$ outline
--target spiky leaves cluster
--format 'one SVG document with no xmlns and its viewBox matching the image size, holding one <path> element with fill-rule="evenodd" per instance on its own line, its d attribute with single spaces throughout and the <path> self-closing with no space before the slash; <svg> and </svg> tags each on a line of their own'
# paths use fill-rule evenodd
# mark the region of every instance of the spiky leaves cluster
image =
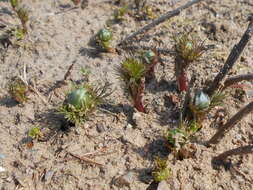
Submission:
<svg viewBox="0 0 253 190">
<path fill-rule="evenodd" d="M 188 89 L 188 84 L 187 69 L 190 64 L 191 63 L 197 60 L 203 53 L 205 48 L 204 47 L 203 41 L 201 41 L 194 37 L 189 34 L 183 34 L 176 37 L 174 38 L 175 42 L 175 50 L 176 54 L 175 61 L 175 74 L 177 78 L 177 82 L 179 91 L 187 91 Z"/>
<path fill-rule="evenodd" d="M 37 139 L 41 137 L 42 135 L 40 128 L 41 127 L 36 126 L 32 128 L 31 128 L 28 133 L 28 136 L 34 139 Z"/>
<path fill-rule="evenodd" d="M 8 91 L 9 93 L 12 97 L 14 99 L 19 103 L 23 104 L 24 103 L 28 100 L 27 94 L 28 90 L 28 88 L 26 84 L 20 79 L 15 77 L 16 78 L 14 78 L 9 82 L 8 87 Z"/>
<path fill-rule="evenodd" d="M 11 5 L 14 10 L 19 6 L 19 1 L 17 0 L 10 0 Z"/>
<path fill-rule="evenodd" d="M 124 19 L 124 17 L 127 13 L 129 8 L 128 5 L 126 5 L 114 11 L 113 17 L 114 15 L 114 20 L 120 22 L 118 21 L 123 21 Z"/>
<path fill-rule="evenodd" d="M 180 58 L 184 60 L 185 64 L 188 64 L 192 62 L 197 60 L 203 53 L 205 48 L 204 47 L 204 43 L 205 42 L 201 41 L 195 37 L 194 37 L 189 34 L 183 34 L 176 37 L 174 38 L 175 42 L 175 50 L 177 54 Z"/>
<path fill-rule="evenodd" d="M 155 160 L 155 165 L 153 170 L 152 175 L 154 179 L 154 181 L 159 182 L 164 181 L 162 180 L 167 180 L 171 174 L 171 170 L 172 169 L 168 168 L 167 160 L 166 159 L 162 159 L 158 157 Z"/>
<path fill-rule="evenodd" d="M 105 85 L 99 85 L 95 87 L 89 84 L 74 87 L 74 88 L 71 92 L 67 94 L 66 99 L 62 106 L 59 108 L 59 112 L 64 115 L 65 118 L 70 122 L 76 125 L 85 121 L 90 115 L 90 114 L 94 112 L 98 106 L 99 105 L 104 102 L 105 98 L 109 96 L 112 92 L 110 88 L 110 84 L 108 83 L 103 84 Z"/>
<path fill-rule="evenodd" d="M 23 28 L 23 32 L 26 33 L 27 33 L 28 29 L 27 31 L 27 23 L 29 19 L 29 14 L 27 10 L 27 9 L 21 7 L 17 9 L 16 12 L 19 19 L 21 23 Z"/>
<path fill-rule="evenodd" d="M 142 102 L 142 100 L 144 92 L 145 87 L 144 80 L 146 70 L 145 66 L 139 59 L 135 58 L 126 58 L 120 65 L 116 70 L 122 81 L 124 81 L 126 88 L 130 94 L 133 100 L 135 108 L 139 111 L 141 112 L 145 112 L 144 106 Z"/>
</svg>

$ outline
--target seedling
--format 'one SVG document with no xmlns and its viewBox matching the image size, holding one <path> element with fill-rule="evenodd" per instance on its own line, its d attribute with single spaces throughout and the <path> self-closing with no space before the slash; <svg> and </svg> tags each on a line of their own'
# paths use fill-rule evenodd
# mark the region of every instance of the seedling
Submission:
<svg viewBox="0 0 253 190">
<path fill-rule="evenodd" d="M 167 140 L 167 143 L 168 147 L 174 154 L 178 159 L 181 159 L 188 158 L 189 155 L 193 155 L 193 154 L 190 149 L 186 148 L 189 142 L 195 134 L 201 127 L 195 120 L 193 120 L 189 122 L 185 121 L 181 122 L 177 128 L 172 129 L 168 130 L 165 136 Z"/>
<path fill-rule="evenodd" d="M 29 15 L 27 10 L 24 8 L 20 8 L 16 10 L 17 15 L 22 25 L 23 29 L 23 33 L 25 33 L 25 35 L 28 31 L 27 27 L 27 23 L 29 19 Z"/>
<path fill-rule="evenodd" d="M 19 4 L 18 0 L 10 0 L 11 5 L 14 11 L 19 5 Z"/>
<path fill-rule="evenodd" d="M 158 53 L 154 50 L 146 50 L 148 51 L 144 51 L 142 56 L 143 62 L 144 62 L 146 67 L 146 71 L 145 76 L 147 80 L 149 80 L 155 78 L 155 68 L 156 66 L 159 62 L 158 57 Z"/>
<path fill-rule="evenodd" d="M 36 126 L 32 128 L 31 128 L 28 133 L 28 136 L 32 138 L 33 139 L 38 139 L 43 136 L 42 135 L 40 128 L 41 127 Z"/>
<path fill-rule="evenodd" d="M 95 87 L 89 84 L 82 85 L 74 87 L 72 91 L 67 94 L 65 101 L 61 107 L 59 108 L 59 112 L 63 114 L 66 119 L 70 122 L 76 125 L 81 123 L 87 120 L 91 113 L 93 113 L 101 103 L 103 103 L 106 97 L 108 96 L 113 92 L 109 91 L 110 83 L 105 83 L 103 86 L 99 86 Z"/>
<path fill-rule="evenodd" d="M 105 51 L 110 52 L 114 52 L 114 48 L 111 47 L 111 43 L 113 36 L 112 32 L 108 29 L 101 29 L 97 35 L 97 41 L 99 44 Z"/>
<path fill-rule="evenodd" d="M 171 174 L 171 170 L 172 169 L 168 168 L 167 161 L 166 159 L 162 159 L 158 157 L 155 160 L 155 164 L 152 174 L 153 177 L 155 182 L 160 182 L 164 180 L 167 180 Z"/>
<path fill-rule="evenodd" d="M 114 16 L 114 20 L 118 22 L 120 22 L 124 20 L 125 18 L 123 17 L 127 14 L 129 7 L 128 9 L 128 5 L 126 5 L 114 11 L 114 15 L 112 16 Z"/>
<path fill-rule="evenodd" d="M 117 67 L 117 71 L 119 75 L 121 80 L 125 83 L 126 88 L 130 95 L 133 101 L 134 107 L 140 112 L 146 112 L 145 109 L 143 102 L 143 98 L 145 87 L 145 73 L 146 69 L 145 66 L 139 59 L 135 58 L 127 58 L 119 65 L 121 66 Z"/>
<path fill-rule="evenodd" d="M 8 91 L 9 93 L 12 97 L 14 99 L 19 103 L 23 104 L 24 103 L 28 100 L 27 94 L 28 90 L 28 88 L 26 84 L 20 79 L 19 78 L 15 78 L 9 83 L 8 87 Z"/>
<path fill-rule="evenodd" d="M 188 83 L 187 70 L 190 64 L 197 60 L 203 53 L 204 52 L 204 48 L 203 41 L 199 41 L 198 39 L 193 37 L 188 34 L 184 34 L 177 37 L 175 39 L 175 49 L 176 53 L 175 62 L 175 73 L 177 80 L 178 88 L 180 92 L 185 91 L 187 91 L 188 87 Z"/>
</svg>

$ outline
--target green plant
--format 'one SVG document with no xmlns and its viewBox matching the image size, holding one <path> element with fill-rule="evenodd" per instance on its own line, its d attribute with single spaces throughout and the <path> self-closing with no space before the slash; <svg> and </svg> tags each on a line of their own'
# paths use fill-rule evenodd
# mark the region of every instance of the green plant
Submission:
<svg viewBox="0 0 253 190">
<path fill-rule="evenodd" d="M 175 73 L 177 80 L 178 88 L 180 92 L 183 91 L 187 91 L 188 87 L 188 79 L 186 71 L 190 64 L 195 61 L 203 54 L 204 50 L 204 48 L 203 41 L 201 41 L 195 37 L 192 36 L 188 34 L 183 34 L 176 37 L 174 38 L 175 44 L 175 50 L 176 54 L 175 61 Z"/>
<path fill-rule="evenodd" d="M 16 11 L 18 17 L 22 25 L 23 29 L 23 33 L 25 33 L 25 35 L 28 31 L 27 27 L 27 23 L 29 19 L 29 15 L 27 10 L 24 8 L 18 8 Z"/>
<path fill-rule="evenodd" d="M 71 92 L 67 94 L 65 101 L 61 107 L 59 108 L 59 112 L 64 115 L 65 118 L 69 121 L 74 124 L 78 124 L 83 122 L 88 118 L 90 114 L 96 110 L 97 106 L 104 102 L 105 98 L 111 94 L 113 92 L 109 91 L 110 84 L 106 82 L 103 86 L 99 85 L 95 87 L 89 84 L 82 85 L 74 87 L 74 88 Z"/>
<path fill-rule="evenodd" d="M 19 1 L 17 0 L 10 0 L 11 5 L 14 10 L 19 6 Z"/>
<path fill-rule="evenodd" d="M 149 80 L 155 78 L 155 68 L 158 63 L 159 63 L 158 54 L 155 50 L 146 50 L 148 51 L 144 51 L 142 55 L 143 62 L 145 63 L 146 71 L 145 76 L 147 80 Z"/>
<path fill-rule="evenodd" d="M 139 111 L 142 112 L 146 112 L 145 109 L 143 102 L 143 98 L 145 87 L 145 74 L 146 70 L 145 66 L 139 59 L 135 58 L 126 58 L 120 65 L 116 70 L 122 81 L 124 81 L 126 88 L 128 91 L 134 103 L 134 107 Z"/>
<path fill-rule="evenodd" d="M 114 16 L 114 20 L 117 21 L 123 21 L 124 19 L 125 14 L 127 14 L 129 8 L 128 5 L 126 5 L 120 8 L 115 10 L 113 16 Z"/>
<path fill-rule="evenodd" d="M 152 175 L 155 181 L 155 182 L 159 182 L 165 180 L 167 180 L 171 174 L 171 170 L 172 169 L 168 168 L 167 161 L 166 159 L 162 159 L 158 157 L 155 160 L 155 165 L 153 170 Z"/>
<path fill-rule="evenodd" d="M 8 91 L 9 93 L 12 97 L 13 98 L 19 103 L 21 103 L 21 104 L 27 101 L 28 99 L 27 95 L 28 89 L 27 85 L 20 79 L 18 78 L 13 78 L 9 84 L 8 87 Z"/>
<path fill-rule="evenodd" d="M 38 139 L 38 138 L 42 137 L 42 133 L 41 132 L 40 127 L 36 126 L 32 128 L 31 128 L 28 133 L 28 136 L 34 139 Z"/>
<path fill-rule="evenodd" d="M 113 36 L 112 32 L 108 29 L 101 29 L 98 33 L 97 37 L 97 41 L 102 48 L 106 51 L 108 52 L 112 52 L 115 50 L 111 47 L 111 43 Z"/>
</svg>

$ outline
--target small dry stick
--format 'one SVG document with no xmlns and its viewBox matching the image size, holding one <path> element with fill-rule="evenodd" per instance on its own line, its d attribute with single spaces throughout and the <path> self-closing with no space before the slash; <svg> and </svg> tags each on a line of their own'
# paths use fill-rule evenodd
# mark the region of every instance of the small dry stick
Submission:
<svg viewBox="0 0 253 190">
<path fill-rule="evenodd" d="M 248 115 L 249 113 L 253 112 L 253 101 L 250 103 L 238 112 L 230 119 L 227 122 L 227 123 L 220 127 L 214 136 L 207 142 L 207 146 L 211 144 L 217 144 L 220 140 L 225 134 L 226 133 L 235 125 L 244 117 Z"/>
<path fill-rule="evenodd" d="M 239 43 L 234 46 L 227 59 L 223 67 L 217 75 L 210 86 L 207 90 L 208 95 L 211 97 L 215 92 L 217 90 L 221 87 L 222 83 L 222 82 L 228 73 L 233 67 L 235 63 L 248 43 L 253 34 L 253 20 L 251 20 L 247 29 L 243 35 Z"/>
<path fill-rule="evenodd" d="M 73 153 L 68 152 L 68 154 L 69 154 L 74 157 L 79 159 L 80 160 L 87 162 L 91 164 L 94 164 L 99 166 L 103 166 L 103 164 L 96 162 L 95 161 L 83 156 L 80 156 Z"/>
<path fill-rule="evenodd" d="M 249 81 L 253 80 L 253 74 L 243 74 L 245 75 L 240 75 L 232 77 L 229 78 L 225 80 L 223 90 L 228 87 L 242 81 Z"/>
<path fill-rule="evenodd" d="M 144 33 L 152 28 L 169 19 L 180 14 L 181 11 L 187 8 L 188 8 L 193 5 L 202 1 L 207 1 L 205 0 L 192 0 L 186 3 L 186 4 L 179 7 L 172 11 L 169 11 L 160 17 L 155 20 L 151 23 L 145 26 L 139 30 L 130 35 L 123 40 L 117 45 L 119 46 L 125 44 L 134 38 L 138 35 Z"/>
<path fill-rule="evenodd" d="M 215 160 L 223 161 L 224 160 L 228 157 L 230 156 L 241 155 L 253 153 L 253 145 L 246 145 L 248 146 L 244 146 L 229 150 L 224 152 L 213 158 Z"/>
</svg>

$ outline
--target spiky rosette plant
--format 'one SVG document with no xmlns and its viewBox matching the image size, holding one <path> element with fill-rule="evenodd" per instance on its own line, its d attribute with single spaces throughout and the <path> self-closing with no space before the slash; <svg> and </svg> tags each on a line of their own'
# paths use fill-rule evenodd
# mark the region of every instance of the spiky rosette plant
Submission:
<svg viewBox="0 0 253 190">
<path fill-rule="evenodd" d="M 140 112 L 146 112 L 145 109 L 143 102 L 143 98 L 145 87 L 145 73 L 146 69 L 145 66 L 139 59 L 135 58 L 126 58 L 120 65 L 120 66 L 116 68 L 117 72 L 120 77 L 121 80 L 124 81 L 126 88 L 128 91 L 133 101 L 134 107 Z"/>
<path fill-rule="evenodd" d="M 11 82 L 8 85 L 8 91 L 12 98 L 16 100 L 17 102 L 22 104 L 26 102 L 28 99 L 27 95 L 28 91 L 28 86 L 20 79 L 16 77 L 14 78 L 13 78 Z"/>
<path fill-rule="evenodd" d="M 111 47 L 111 43 L 113 36 L 112 32 L 111 31 L 111 30 L 105 28 L 103 29 L 102 29 L 98 32 L 97 37 L 97 41 L 98 43 L 105 51 L 113 53 L 115 50 L 115 49 Z"/>
<path fill-rule="evenodd" d="M 16 9 L 16 12 L 19 19 L 22 25 L 24 35 L 25 34 L 28 32 L 27 26 L 27 23 L 29 19 L 29 15 L 28 11 L 24 8 L 20 7 L 21 8 Z"/>
<path fill-rule="evenodd" d="M 59 108 L 59 112 L 63 114 L 66 119 L 70 122 L 76 125 L 85 121 L 91 113 L 93 113 L 100 104 L 104 102 L 105 98 L 111 94 L 112 92 L 110 89 L 110 83 L 106 83 L 102 86 L 94 87 L 89 84 L 78 86 L 74 88 L 71 92 L 67 94 L 65 101 L 61 107 Z"/>
<path fill-rule="evenodd" d="M 126 5 L 120 8 L 115 10 L 113 16 L 114 16 L 114 20 L 118 22 L 123 21 L 125 19 L 125 15 L 126 15 L 129 9 L 129 7 L 130 6 Z"/>
<path fill-rule="evenodd" d="M 168 166 L 167 161 L 166 159 L 162 159 L 158 157 L 156 157 L 154 167 L 152 172 L 152 176 L 153 176 L 155 182 L 160 182 L 164 180 L 166 180 L 170 177 L 171 173 L 171 169 Z"/>
<path fill-rule="evenodd" d="M 188 83 L 187 70 L 190 64 L 197 60 L 203 53 L 204 52 L 204 48 L 203 41 L 201 41 L 194 37 L 188 34 L 183 34 L 178 37 L 174 38 L 175 42 L 175 50 L 176 54 L 175 61 L 175 73 L 177 81 L 179 91 L 187 91 L 188 87 Z"/>
</svg>

